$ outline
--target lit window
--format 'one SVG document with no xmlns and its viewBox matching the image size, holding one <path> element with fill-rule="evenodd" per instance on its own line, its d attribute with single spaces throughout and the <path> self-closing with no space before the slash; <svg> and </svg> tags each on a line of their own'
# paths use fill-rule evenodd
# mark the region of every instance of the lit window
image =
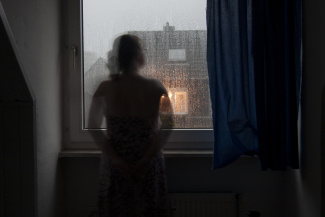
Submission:
<svg viewBox="0 0 325 217">
<path fill-rule="evenodd" d="M 174 108 L 175 114 L 186 114 L 188 113 L 187 108 L 187 92 L 175 92 L 175 100 L 174 98 L 175 103 Z"/>
<path fill-rule="evenodd" d="M 173 109 L 175 115 L 182 114 L 188 114 L 188 90 L 186 89 L 169 89 L 168 92 L 169 97 L 171 101 Z"/>
</svg>

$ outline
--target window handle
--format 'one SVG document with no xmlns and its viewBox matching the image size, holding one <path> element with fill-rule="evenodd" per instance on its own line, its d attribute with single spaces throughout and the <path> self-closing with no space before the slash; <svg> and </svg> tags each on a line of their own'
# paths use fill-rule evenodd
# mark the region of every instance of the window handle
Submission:
<svg viewBox="0 0 325 217">
<path fill-rule="evenodd" d="M 72 45 L 74 46 L 71 46 L 71 48 L 73 55 L 73 69 L 77 68 L 76 67 L 76 58 L 78 54 L 78 50 L 76 45 Z"/>
</svg>

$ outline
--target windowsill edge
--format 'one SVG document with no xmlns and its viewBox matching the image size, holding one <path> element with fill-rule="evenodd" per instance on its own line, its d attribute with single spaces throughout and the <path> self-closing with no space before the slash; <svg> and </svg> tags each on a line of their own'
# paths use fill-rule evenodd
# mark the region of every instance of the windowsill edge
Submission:
<svg viewBox="0 0 325 217">
<path fill-rule="evenodd" d="M 165 157 L 167 158 L 172 157 L 212 157 L 214 151 L 210 150 L 164 150 L 163 152 Z M 99 150 L 63 150 L 59 153 L 58 158 L 85 158 L 100 157 L 102 152 Z"/>
</svg>

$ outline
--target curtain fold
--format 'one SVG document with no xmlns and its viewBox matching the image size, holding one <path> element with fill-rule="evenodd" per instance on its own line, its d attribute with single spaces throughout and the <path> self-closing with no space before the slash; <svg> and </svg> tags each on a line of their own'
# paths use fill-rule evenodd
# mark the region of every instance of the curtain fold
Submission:
<svg viewBox="0 0 325 217">
<path fill-rule="evenodd" d="M 251 43 L 252 24 L 251 1 L 231 0 L 210 0 L 207 5 L 207 58 L 210 87 L 210 93 L 213 115 L 214 139 L 214 168 L 220 168 L 225 166 L 237 159 L 241 155 L 247 153 L 252 154 L 258 152 L 256 131 L 257 127 L 256 117 L 254 81 L 252 50 L 249 46 Z"/>
<path fill-rule="evenodd" d="M 298 135 L 297 124 L 300 95 L 301 59 L 301 0 L 207 0 L 207 59 L 213 117 L 214 137 L 214 168 L 224 167 L 234 161 L 243 154 L 259 154 L 262 169 L 284 170 L 287 166 L 298 169 Z"/>
</svg>

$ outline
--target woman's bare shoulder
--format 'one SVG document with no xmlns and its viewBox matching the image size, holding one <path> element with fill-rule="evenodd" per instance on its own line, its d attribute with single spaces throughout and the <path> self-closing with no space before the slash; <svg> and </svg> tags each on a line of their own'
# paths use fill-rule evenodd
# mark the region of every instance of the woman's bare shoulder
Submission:
<svg viewBox="0 0 325 217">
<path fill-rule="evenodd" d="M 149 79 L 151 86 L 152 84 L 152 88 L 160 94 L 160 95 L 167 94 L 167 91 L 165 87 L 161 81 L 157 79 L 151 78 Z"/>
<path fill-rule="evenodd" d="M 107 94 L 107 90 L 112 87 L 112 81 L 110 80 L 106 80 L 102 82 L 101 82 L 96 90 L 95 94 L 93 95 L 96 96 L 100 96 L 105 94 L 106 92 Z"/>
</svg>

